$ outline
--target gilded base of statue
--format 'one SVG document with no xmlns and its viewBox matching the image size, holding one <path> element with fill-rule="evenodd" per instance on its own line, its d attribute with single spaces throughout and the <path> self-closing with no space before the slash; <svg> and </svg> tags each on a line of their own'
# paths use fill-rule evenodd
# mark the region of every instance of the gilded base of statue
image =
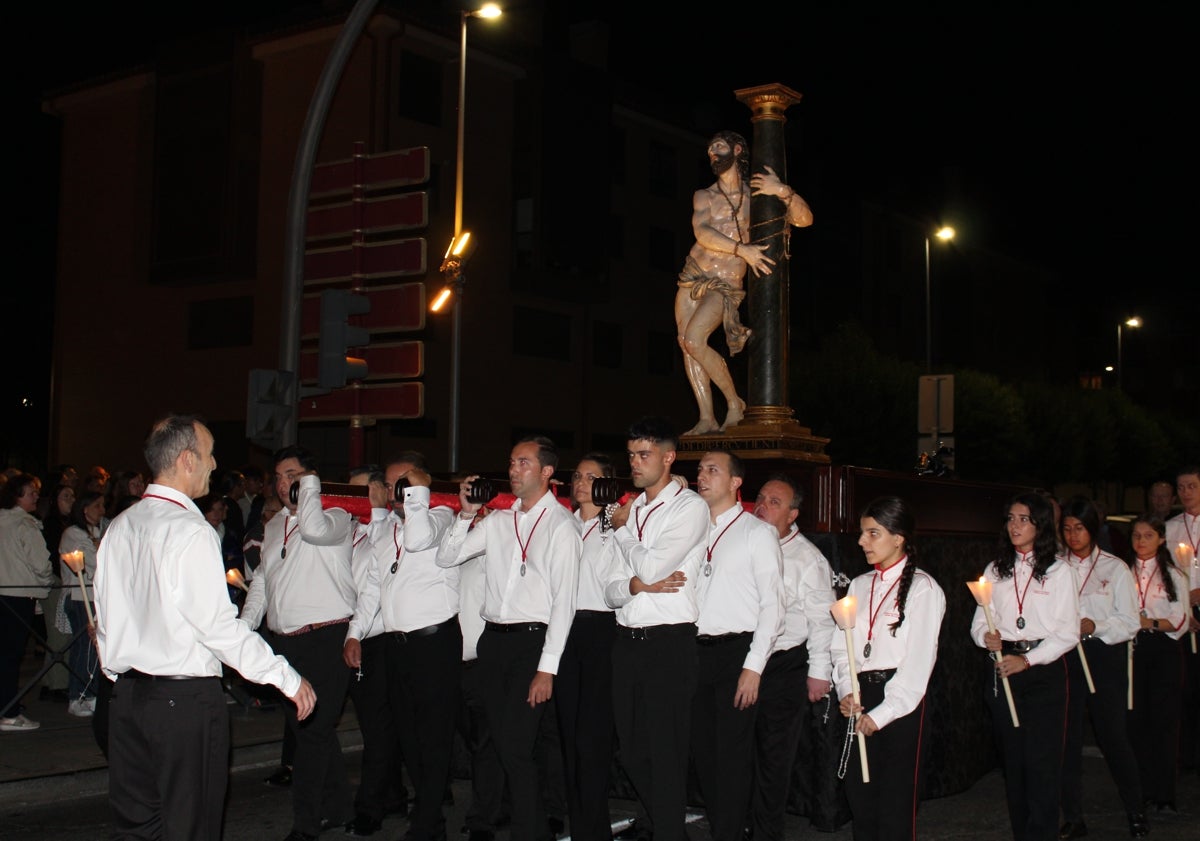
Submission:
<svg viewBox="0 0 1200 841">
<path fill-rule="evenodd" d="M 750 406 L 741 422 L 717 434 L 688 435 L 680 438 L 677 450 L 680 458 L 686 460 L 712 450 L 732 450 L 745 459 L 781 459 L 827 465 L 831 460 L 824 450 L 830 439 L 814 436 L 809 428 L 802 426 L 795 420 L 793 410 L 788 407 L 772 406 Z"/>
</svg>

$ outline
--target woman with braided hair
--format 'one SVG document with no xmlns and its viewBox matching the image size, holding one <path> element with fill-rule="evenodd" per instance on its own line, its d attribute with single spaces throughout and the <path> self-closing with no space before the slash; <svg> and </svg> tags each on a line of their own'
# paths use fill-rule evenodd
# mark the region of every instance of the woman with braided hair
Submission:
<svg viewBox="0 0 1200 841">
<path fill-rule="evenodd" d="M 1036 493 L 1022 493 L 1010 500 L 999 542 L 997 559 L 987 566 L 984 576 L 992 585 L 991 613 L 997 631 L 990 631 L 982 606 L 976 610 L 970 633 L 976 644 L 990 652 L 985 694 L 1002 760 L 1010 820 L 1016 841 L 1052 841 L 1058 837 L 1058 819 L 1068 694 L 1068 672 L 1064 655 L 1078 644 L 1080 637 L 1078 590 L 1072 568 L 1056 557 L 1057 543 L 1053 508 L 1047 499 Z M 998 679 L 1008 677 L 1020 726 L 1015 726 Z"/>
<path fill-rule="evenodd" d="M 1166 529 L 1162 519 L 1145 514 L 1133 522 L 1132 541 L 1135 559 L 1130 565 L 1137 583 L 1140 629 L 1134 639 L 1133 672 L 1133 710 L 1130 716 L 1130 736 L 1137 758 L 1141 779 L 1143 796 L 1161 812 L 1174 813 L 1183 677 L 1183 658 L 1180 639 L 1187 629 L 1188 603 L 1188 578 L 1173 562 L 1165 543 Z"/>
<path fill-rule="evenodd" d="M 921 772 L 925 692 L 937 655 L 938 637 L 945 610 L 945 594 L 931 576 L 917 568 L 913 537 L 916 522 L 906 503 L 898 497 L 880 497 L 869 504 L 861 514 L 859 544 L 873 570 L 852 580 L 848 593 L 858 602 L 857 619 L 852 634 L 860 692 L 860 704 L 853 703 L 846 634 L 834 633 L 831 649 L 834 682 L 844 717 L 857 716 L 854 729 L 867 737 L 868 768 L 872 770 L 870 783 L 863 783 L 857 751 L 852 751 L 845 778 L 846 791 L 853 816 L 853 837 L 858 841 L 870 839 L 915 839 Z"/>
</svg>

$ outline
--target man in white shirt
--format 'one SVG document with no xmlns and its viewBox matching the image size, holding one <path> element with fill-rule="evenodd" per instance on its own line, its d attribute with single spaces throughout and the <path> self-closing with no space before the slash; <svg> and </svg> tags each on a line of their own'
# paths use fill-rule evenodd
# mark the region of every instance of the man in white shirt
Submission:
<svg viewBox="0 0 1200 841">
<path fill-rule="evenodd" d="M 227 709 L 220 681 L 222 661 L 253 681 L 274 685 L 295 703 L 295 718 L 307 719 L 317 699 L 312 686 L 238 619 L 226 591 L 222 554 L 217 536 L 191 500 L 207 493 L 209 476 L 214 467 L 212 434 L 191 416 L 169 416 L 154 425 L 143 452 L 154 477 L 142 500 L 112 521 L 99 550 L 96 580 L 97 644 L 107 678 L 115 682 L 111 697 L 109 731 L 110 800 L 117 834 L 123 837 L 148 837 L 152 834 L 184 839 L 220 838 L 229 767 L 229 730 Z"/>
<path fill-rule="evenodd" d="M 379 581 L 373 548 L 375 543 L 389 540 L 390 496 L 383 469 L 376 465 L 365 465 L 351 471 L 348 484 L 367 488 L 371 512 L 370 522 L 366 525 L 356 522 L 353 543 L 352 569 L 357 591 L 356 612 L 350 623 L 343 649 L 343 659 L 352 672 L 349 687 L 363 741 L 361 772 L 354 802 L 355 818 L 345 829 L 348 835 L 370 836 L 381 828 L 383 818 L 392 811 L 406 813 L 407 795 L 400 773 L 399 737 L 389 696 L 384 624 L 379 607 Z"/>
<path fill-rule="evenodd" d="M 1176 491 L 1183 511 L 1166 522 L 1166 548 L 1180 565 L 1189 583 L 1189 635 L 1185 635 L 1183 646 L 1186 674 L 1181 732 L 1181 762 L 1184 769 L 1200 768 L 1200 655 L 1193 653 L 1191 635 L 1200 632 L 1199 608 L 1200 602 L 1200 465 L 1188 465 L 1177 470 Z"/>
<path fill-rule="evenodd" d="M 694 492 L 674 484 L 669 471 L 676 458 L 677 435 L 669 420 L 649 416 L 632 424 L 627 435 L 632 481 L 643 493 L 613 513 L 615 564 L 604 595 L 607 603 L 616 609 L 617 636 L 613 649 L 613 697 L 620 758 L 644 806 L 655 841 L 681 841 L 684 837 L 692 700 L 697 681 L 696 628 L 697 613 L 696 588 L 708 527 L 706 503 Z"/>
<path fill-rule="evenodd" d="M 287 722 L 295 734 L 296 742 L 292 782 L 293 830 L 284 841 L 311 841 L 327 826 L 348 823 L 352 817 L 352 797 L 335 728 L 347 693 L 350 672 L 343 659 L 343 646 L 356 604 L 356 591 L 351 562 L 355 530 L 353 517 L 340 508 L 323 509 L 315 459 L 306 449 L 289 445 L 274 454 L 276 492 L 286 507 L 266 525 L 259 567 L 246 598 L 241 619 L 254 629 L 266 615 L 276 650 L 303 669 L 324 701 L 302 728 L 290 714 Z M 299 485 L 295 502 L 291 497 L 292 484 Z"/>
<path fill-rule="evenodd" d="M 485 588 L 482 615 L 486 623 L 478 644 L 479 666 L 487 717 L 508 781 L 512 805 L 512 838 L 516 841 L 536 841 L 547 836 L 547 822 L 539 788 L 534 750 L 544 703 L 552 697 L 554 680 L 574 614 L 581 543 L 576 521 L 548 488 L 559 458 L 551 440 L 540 436 L 525 438 L 512 449 L 509 465 L 510 490 L 517 499 L 510 511 L 496 511 L 468 532 L 480 504 L 468 500 L 474 475 L 460 485 L 461 510 L 437 553 L 437 565 L 448 568 L 484 554 Z"/>
<path fill-rule="evenodd" d="M 784 628 L 776 642 L 761 680 L 755 735 L 756 747 L 755 780 L 751 804 L 751 824 L 755 841 L 783 841 L 786 806 L 797 747 L 810 705 L 827 696 L 831 687 L 832 665 L 829 651 L 835 624 L 829 611 L 835 597 L 830 566 L 823 554 L 799 532 L 796 522 L 804 494 L 792 478 L 778 473 L 766 481 L 757 495 L 754 516 L 776 529 L 783 558 Z"/>
<path fill-rule="evenodd" d="M 737 498 L 746 473 L 741 459 L 731 452 L 710 451 L 700 459 L 696 491 L 709 507 L 710 521 L 703 562 L 697 583 L 698 621 L 698 678 L 692 713 L 692 751 L 714 841 L 742 841 L 753 778 L 754 732 L 761 675 L 784 624 L 782 558 L 777 531 L 748 513 Z"/>
<path fill-rule="evenodd" d="M 393 722 L 415 791 L 408 833 L 409 841 L 439 841 L 446 836 L 443 801 L 450 774 L 455 723 L 459 700 L 462 635 L 457 617 L 459 608 L 459 570 L 436 565 L 437 549 L 455 517 L 450 507 L 429 508 L 431 476 L 425 471 L 421 454 L 409 451 L 392 459 L 384 470 L 387 487 L 398 488 L 403 499 L 403 516 L 393 509 L 372 536 L 373 559 L 361 596 L 359 610 L 378 614 L 382 623 Z M 354 662 L 359 620 L 357 614 L 346 642 L 347 662 Z"/>
</svg>

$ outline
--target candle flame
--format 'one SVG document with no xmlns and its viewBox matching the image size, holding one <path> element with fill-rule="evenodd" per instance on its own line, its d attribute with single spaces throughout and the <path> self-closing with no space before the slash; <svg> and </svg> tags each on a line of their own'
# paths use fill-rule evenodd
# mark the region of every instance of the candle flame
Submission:
<svg viewBox="0 0 1200 841">
<path fill-rule="evenodd" d="M 226 578 L 228 583 L 241 589 L 248 592 L 248 588 L 240 571 L 236 569 L 229 569 L 226 574 Z"/>
<path fill-rule="evenodd" d="M 60 554 L 63 561 L 74 574 L 79 575 L 84 567 L 84 556 L 83 552 L 79 550 Z"/>
</svg>

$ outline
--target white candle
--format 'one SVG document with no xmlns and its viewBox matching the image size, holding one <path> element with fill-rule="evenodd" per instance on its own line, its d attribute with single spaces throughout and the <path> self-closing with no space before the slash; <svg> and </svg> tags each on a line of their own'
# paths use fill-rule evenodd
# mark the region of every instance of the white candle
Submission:
<svg viewBox="0 0 1200 841">
<path fill-rule="evenodd" d="M 71 552 L 60 554 L 62 559 L 76 576 L 82 599 L 88 619 L 89 625 L 95 626 L 95 620 L 86 591 L 85 582 L 85 564 L 83 551 L 76 550 Z"/>
<path fill-rule="evenodd" d="M 982 575 L 978 581 L 966 582 L 978 605 L 982 608 L 990 633 L 997 633 L 990 609 L 992 594 L 992 584 Z M 1014 728 L 1019 728 L 1019 721 L 1008 677 L 1001 676 L 1002 681 L 1011 718 Z M 998 663 L 1002 657 L 1001 651 L 992 652 L 994 661 Z"/>
<path fill-rule="evenodd" d="M 830 611 L 837 625 L 845 633 L 853 702 L 856 708 L 860 705 L 860 690 L 857 675 L 853 636 L 852 632 L 856 622 L 856 600 L 854 596 L 848 595 L 831 605 Z M 863 782 L 870 783 L 865 737 L 863 733 L 858 732 L 857 737 Z"/>
<path fill-rule="evenodd" d="M 240 571 L 236 569 L 229 569 L 226 574 L 226 579 L 229 584 L 237 587 L 248 593 L 248 587 Z"/>
</svg>

